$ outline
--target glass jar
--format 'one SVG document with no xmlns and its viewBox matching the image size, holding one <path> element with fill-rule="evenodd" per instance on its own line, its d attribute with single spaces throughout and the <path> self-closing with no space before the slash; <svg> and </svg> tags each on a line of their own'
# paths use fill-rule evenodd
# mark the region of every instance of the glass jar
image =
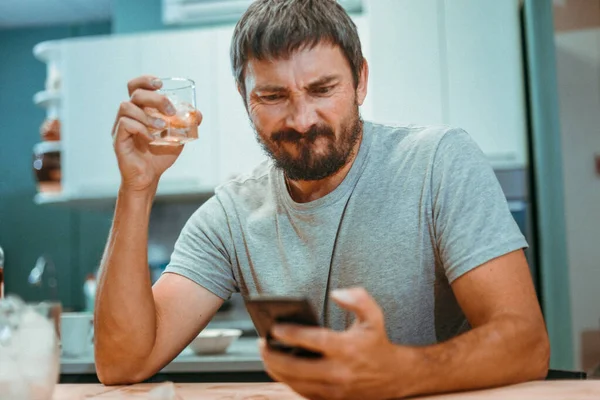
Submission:
<svg viewBox="0 0 600 400">
<path fill-rule="evenodd" d="M 61 169 L 60 142 L 42 142 L 35 145 L 33 152 L 33 169 L 36 180 L 38 183 L 38 192 L 60 192 L 61 188 Z"/>
<path fill-rule="evenodd" d="M 50 400 L 59 377 L 60 359 L 56 322 L 60 317 L 60 304 L 54 303 L 25 304 L 15 296 L 9 296 L 0 300 L 0 400 Z"/>
</svg>

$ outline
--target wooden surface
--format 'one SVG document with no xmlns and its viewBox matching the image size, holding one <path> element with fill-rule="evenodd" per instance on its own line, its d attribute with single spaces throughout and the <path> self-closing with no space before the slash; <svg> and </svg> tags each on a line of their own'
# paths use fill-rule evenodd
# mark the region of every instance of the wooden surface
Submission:
<svg viewBox="0 0 600 400">
<path fill-rule="evenodd" d="M 106 387 L 94 384 L 62 384 L 57 386 L 52 400 L 80 400 L 87 399 L 108 400 L 115 399 L 188 400 L 299 400 L 303 398 L 295 394 L 284 385 L 276 383 L 218 383 L 213 384 L 174 384 L 176 397 L 162 397 L 158 396 L 157 390 L 168 390 L 172 388 L 171 384 L 142 384 L 120 387 Z M 529 399 L 558 400 L 600 400 L 600 381 L 538 381 L 495 389 L 427 397 L 421 399 L 455 400 L 460 399 L 495 399 L 509 400 L 514 399 L 525 400 Z"/>
</svg>

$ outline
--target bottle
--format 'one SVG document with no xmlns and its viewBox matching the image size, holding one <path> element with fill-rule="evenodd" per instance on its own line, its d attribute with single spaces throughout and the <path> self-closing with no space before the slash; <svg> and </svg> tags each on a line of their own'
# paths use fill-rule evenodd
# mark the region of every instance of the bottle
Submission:
<svg viewBox="0 0 600 400">
<path fill-rule="evenodd" d="M 96 291 L 96 277 L 92 274 L 88 274 L 84 283 L 83 289 L 85 301 L 85 312 L 94 312 L 94 306 Z"/>
</svg>

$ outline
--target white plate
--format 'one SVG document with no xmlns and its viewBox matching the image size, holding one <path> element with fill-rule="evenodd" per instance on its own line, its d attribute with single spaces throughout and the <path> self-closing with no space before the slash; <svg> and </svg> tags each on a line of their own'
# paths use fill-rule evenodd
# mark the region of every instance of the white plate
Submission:
<svg viewBox="0 0 600 400">
<path fill-rule="evenodd" d="M 207 354 L 217 354 L 224 353 L 230 345 L 242 335 L 242 331 L 238 329 L 205 329 L 190 343 L 189 348 L 195 353 L 200 355 Z"/>
</svg>

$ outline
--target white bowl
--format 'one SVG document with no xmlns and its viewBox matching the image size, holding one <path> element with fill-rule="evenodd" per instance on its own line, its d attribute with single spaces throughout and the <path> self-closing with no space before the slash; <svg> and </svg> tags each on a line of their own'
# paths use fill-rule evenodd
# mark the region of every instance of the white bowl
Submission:
<svg viewBox="0 0 600 400">
<path fill-rule="evenodd" d="M 239 329 L 205 329 L 191 342 L 189 346 L 193 352 L 200 355 L 207 354 L 217 354 L 224 353 L 230 345 L 242 335 L 242 331 Z"/>
</svg>

